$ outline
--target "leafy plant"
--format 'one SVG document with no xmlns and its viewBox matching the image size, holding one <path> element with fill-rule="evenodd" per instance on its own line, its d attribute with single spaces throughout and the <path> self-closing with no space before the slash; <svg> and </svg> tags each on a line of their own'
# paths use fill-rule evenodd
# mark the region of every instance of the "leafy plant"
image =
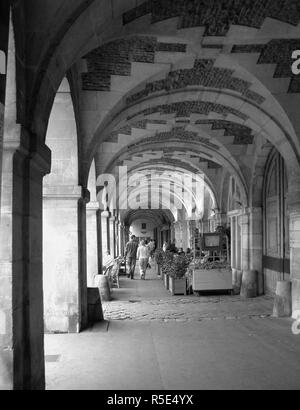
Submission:
<svg viewBox="0 0 300 410">
<path fill-rule="evenodd" d="M 187 271 L 190 261 L 191 260 L 187 257 L 183 255 L 176 255 L 173 260 L 172 263 L 172 271 L 169 276 L 173 276 L 175 278 L 180 278 L 184 277 Z"/>
<path fill-rule="evenodd" d="M 161 269 L 163 274 L 170 274 L 170 273 L 172 269 L 172 263 L 174 258 L 174 254 L 168 251 L 164 252 L 163 253 L 162 258 Z"/>
<path fill-rule="evenodd" d="M 162 269 L 162 273 L 166 274 L 175 278 L 182 278 L 186 273 L 188 267 L 190 263 L 190 258 L 184 255 L 177 255 L 170 252 L 165 252 L 163 256 Z"/>
<path fill-rule="evenodd" d="M 204 262 L 202 263 L 198 260 L 197 262 L 192 265 L 194 265 L 194 269 L 201 269 L 205 270 L 218 269 L 226 269 L 230 268 L 230 265 L 226 261 L 224 262 L 220 261 Z"/>
<path fill-rule="evenodd" d="M 164 253 L 162 249 L 157 249 L 154 254 L 154 256 L 155 260 L 158 265 L 162 265 L 163 261 Z"/>
</svg>

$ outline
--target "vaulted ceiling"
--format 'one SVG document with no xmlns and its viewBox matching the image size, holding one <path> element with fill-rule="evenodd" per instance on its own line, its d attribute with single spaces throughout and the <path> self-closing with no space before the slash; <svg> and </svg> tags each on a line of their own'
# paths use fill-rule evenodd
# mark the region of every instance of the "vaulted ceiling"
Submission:
<svg viewBox="0 0 300 410">
<path fill-rule="evenodd" d="M 286 160 L 288 172 L 294 172 L 300 167 L 300 124 L 298 110 L 300 99 L 300 78 L 291 73 L 292 51 L 300 48 L 300 3 L 296 0 L 150 0 L 146 1 L 124 0 L 85 0 L 40 2 L 28 0 L 25 6 L 15 0 L 14 19 L 21 19 L 20 7 L 26 7 L 23 17 L 28 20 L 24 53 L 26 64 L 27 90 L 22 94 L 26 95 L 26 122 L 37 135 L 44 135 L 55 92 L 66 74 L 70 82 L 78 125 L 79 145 L 81 156 L 81 182 L 86 185 L 91 161 L 95 159 L 97 173 L 115 172 L 118 165 L 126 165 L 131 170 L 144 166 L 177 166 L 187 170 L 192 168 L 204 174 L 208 184 L 214 188 L 217 197 L 224 195 L 223 187 L 231 174 L 236 178 L 243 196 L 244 205 L 249 205 L 252 186 L 262 167 L 260 153 L 275 147 Z M 17 33 L 16 42 L 21 41 Z"/>
</svg>

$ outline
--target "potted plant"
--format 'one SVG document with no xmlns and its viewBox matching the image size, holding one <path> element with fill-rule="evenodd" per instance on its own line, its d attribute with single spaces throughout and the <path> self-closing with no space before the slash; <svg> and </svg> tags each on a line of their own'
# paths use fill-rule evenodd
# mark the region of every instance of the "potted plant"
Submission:
<svg viewBox="0 0 300 410">
<path fill-rule="evenodd" d="M 161 269 L 162 275 L 163 273 L 164 284 L 167 290 L 169 290 L 169 276 L 172 271 L 172 263 L 174 256 L 172 252 L 167 251 L 162 253 L 162 258 Z"/>
<path fill-rule="evenodd" d="M 186 273 L 190 262 L 190 258 L 183 255 L 175 255 L 173 259 L 170 267 L 169 280 L 169 289 L 172 295 L 182 294 L 187 295 L 187 282 Z"/>
<path fill-rule="evenodd" d="M 158 276 L 162 275 L 161 274 L 161 267 L 163 263 L 163 255 L 164 253 L 162 249 L 157 249 L 154 254 L 155 261 L 157 265 L 158 269 Z"/>
<path fill-rule="evenodd" d="M 232 292 L 232 272 L 229 265 L 226 260 L 214 261 L 207 260 L 209 261 L 198 262 L 193 264 L 193 272 L 192 287 L 194 292 L 206 291 L 217 290 L 226 290 Z"/>
</svg>

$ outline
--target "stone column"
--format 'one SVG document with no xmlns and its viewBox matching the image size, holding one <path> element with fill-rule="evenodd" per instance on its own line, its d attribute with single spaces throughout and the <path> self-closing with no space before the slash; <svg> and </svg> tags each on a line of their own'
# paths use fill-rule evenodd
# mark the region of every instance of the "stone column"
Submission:
<svg viewBox="0 0 300 410">
<path fill-rule="evenodd" d="M 239 221 L 239 216 L 237 216 L 236 219 L 236 227 L 235 238 L 236 252 L 235 250 L 236 258 L 236 267 L 238 270 L 242 270 L 241 257 L 242 250 L 241 245 L 241 227 Z"/>
<path fill-rule="evenodd" d="M 120 253 L 123 257 L 124 254 L 124 250 L 125 246 L 124 241 L 124 233 L 125 225 L 120 222 L 120 249 Z"/>
<path fill-rule="evenodd" d="M 98 227 L 97 213 L 99 209 L 99 205 L 98 202 L 91 202 L 87 204 L 87 217 L 86 221 L 87 231 L 87 283 L 88 287 L 94 287 L 94 276 L 98 274 L 98 244 L 97 225 Z"/>
<path fill-rule="evenodd" d="M 290 268 L 292 284 L 292 316 L 296 319 L 300 310 L 300 193 L 294 192 L 294 196 L 289 198 L 289 208 L 290 230 Z"/>
<path fill-rule="evenodd" d="M 103 252 L 102 233 L 102 210 L 98 209 L 96 213 L 97 223 L 97 260 L 98 274 L 102 274 L 103 270 Z"/>
<path fill-rule="evenodd" d="M 119 256 L 121 255 L 121 242 L 120 233 L 121 229 L 120 228 L 121 224 L 119 220 L 117 218 L 116 223 L 116 255 Z"/>
<path fill-rule="evenodd" d="M 241 239 L 240 240 L 239 249 L 240 247 L 240 263 L 241 269 L 242 271 L 250 269 L 249 268 L 249 213 L 245 213 L 239 216 L 240 233 L 238 230 L 238 236 L 237 240 Z"/>
<path fill-rule="evenodd" d="M 7 68 L 6 94 L 4 124 L 2 169 L 0 229 L 0 389 L 36 390 L 45 388 L 44 353 L 43 312 L 42 237 L 42 184 L 43 176 L 50 171 L 51 154 L 49 149 L 36 137 L 17 124 L 17 102 L 15 60 L 14 31 L 11 22 L 10 26 Z"/>
<path fill-rule="evenodd" d="M 258 295 L 262 295 L 264 293 L 263 272 L 262 262 L 263 258 L 263 215 L 261 207 L 249 208 L 249 257 L 250 269 L 258 272 Z"/>
<path fill-rule="evenodd" d="M 231 265 L 232 269 L 237 269 L 236 266 L 236 218 L 235 216 L 230 218 L 231 220 Z"/>
<path fill-rule="evenodd" d="M 113 216 L 112 215 L 109 219 L 109 226 L 110 244 L 110 252 L 111 256 L 116 257 L 115 246 L 115 217 Z"/>
<path fill-rule="evenodd" d="M 177 247 L 181 247 L 185 249 L 183 250 L 186 250 L 186 244 L 183 244 L 182 235 L 182 223 L 178 221 L 174 223 L 174 229 Z"/>
<path fill-rule="evenodd" d="M 247 231 L 245 226 L 243 229 L 243 224 L 248 222 L 242 219 L 240 220 L 240 216 L 238 211 L 234 211 L 229 214 L 231 221 L 231 263 L 233 280 L 233 284 L 235 293 L 239 294 L 242 280 L 242 246 L 245 248 L 247 241 L 246 231 Z M 242 245 L 242 231 L 241 227 L 243 230 L 244 245 Z M 246 253 L 245 249 L 244 256 Z"/>
<path fill-rule="evenodd" d="M 184 248 L 191 248 L 190 238 L 189 234 L 188 225 L 188 221 L 184 220 L 182 222 L 182 243 Z"/>
<path fill-rule="evenodd" d="M 44 286 L 45 308 L 45 331 L 50 332 L 77 332 L 84 326 L 85 318 L 84 308 L 85 300 L 86 285 L 86 200 L 85 191 L 79 186 L 44 186 L 44 230 L 43 234 L 44 240 Z"/>
<path fill-rule="evenodd" d="M 18 147 L 18 142 L 5 137 L 3 152 L 0 237 L 0 381 L 3 387 L 9 389 L 44 389 L 45 385 L 44 372 L 43 280 L 42 251 L 42 180 L 44 175 L 50 171 L 50 152 L 48 148 L 42 145 L 34 147 L 34 151 L 29 152 L 23 147 Z M 25 138 L 29 141 L 31 137 L 27 132 Z"/>
<path fill-rule="evenodd" d="M 87 245 L 86 232 L 86 208 L 87 204 L 90 200 L 90 192 L 86 188 L 82 188 L 82 195 L 79 200 L 78 207 L 78 232 L 79 252 L 78 257 L 79 255 L 79 331 L 84 330 L 88 325 L 88 306 L 87 283 L 87 250 L 86 243 Z"/>
<path fill-rule="evenodd" d="M 101 234 L 102 242 L 102 254 L 104 257 L 105 252 L 109 251 L 110 250 L 109 235 L 109 213 L 108 211 L 105 211 L 101 212 L 101 226 L 102 236 Z"/>
</svg>

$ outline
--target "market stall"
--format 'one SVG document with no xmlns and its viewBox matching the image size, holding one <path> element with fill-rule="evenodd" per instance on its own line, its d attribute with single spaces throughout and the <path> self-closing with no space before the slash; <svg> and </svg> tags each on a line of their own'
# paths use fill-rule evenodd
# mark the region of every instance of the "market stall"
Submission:
<svg viewBox="0 0 300 410">
<path fill-rule="evenodd" d="M 205 291 L 220 291 L 222 290 L 232 292 L 233 290 L 232 277 L 232 271 L 228 262 L 228 239 L 225 233 L 215 232 L 217 233 L 206 233 L 202 235 L 201 248 L 201 254 L 200 258 L 194 260 L 192 267 L 191 265 L 192 273 L 192 281 L 191 286 L 194 293 Z"/>
</svg>

